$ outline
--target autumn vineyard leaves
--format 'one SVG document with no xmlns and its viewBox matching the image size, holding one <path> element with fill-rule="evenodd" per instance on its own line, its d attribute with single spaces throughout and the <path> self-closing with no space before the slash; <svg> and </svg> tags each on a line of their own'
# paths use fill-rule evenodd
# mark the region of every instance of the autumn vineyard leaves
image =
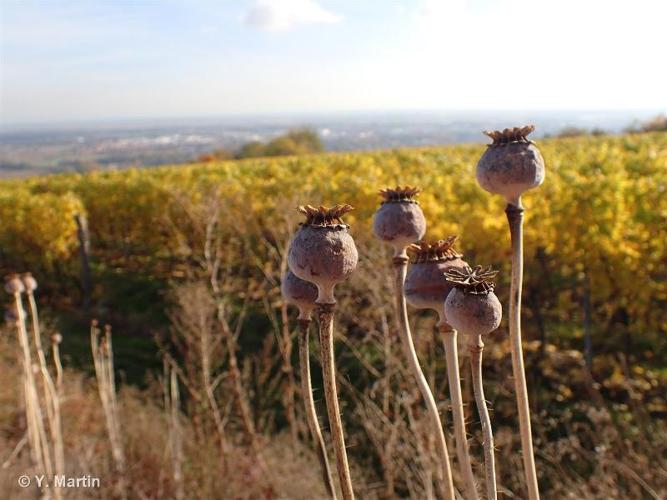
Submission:
<svg viewBox="0 0 667 500">
<path fill-rule="evenodd" d="M 368 234 L 378 186 L 394 185 L 399 181 L 428 187 L 419 200 L 430 225 L 426 237 L 456 234 L 465 242 L 464 252 L 476 261 L 504 266 L 509 244 L 488 245 L 486 241 L 508 241 L 501 200 L 484 195 L 473 177 L 480 146 L 458 146 L 429 149 L 323 155 L 278 159 L 264 159 L 78 175 L 63 175 L 0 182 L 0 252 L 2 267 L 67 270 L 77 252 L 75 213 L 86 213 L 98 256 L 141 255 L 148 271 L 163 275 L 162 261 L 182 256 L 183 246 L 171 229 L 187 218 L 187 203 L 213 195 L 226 207 L 218 224 L 223 230 L 251 241 L 262 239 L 266 232 L 285 225 L 283 207 L 293 207 L 302 199 L 336 200 L 343 198 L 356 209 L 346 217 L 357 235 Z M 621 310 L 631 318 L 630 331 L 655 336 L 667 329 L 666 314 L 656 301 L 667 300 L 664 271 L 667 164 L 667 137 L 664 133 L 632 136 L 539 141 L 544 156 L 549 158 L 549 181 L 541 188 L 539 199 L 528 195 L 525 253 L 527 271 L 526 296 L 547 276 L 549 283 L 548 295 L 550 320 L 558 321 L 581 317 L 581 296 L 589 289 L 596 327 L 604 332 Z M 507 268 L 501 268 L 501 276 L 508 276 Z"/>
</svg>

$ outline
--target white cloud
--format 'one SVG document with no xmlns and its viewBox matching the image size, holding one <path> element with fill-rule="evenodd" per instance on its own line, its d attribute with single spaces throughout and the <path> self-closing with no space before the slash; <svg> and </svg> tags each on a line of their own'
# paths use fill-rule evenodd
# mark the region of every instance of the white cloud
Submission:
<svg viewBox="0 0 667 500">
<path fill-rule="evenodd" d="M 256 29 L 267 31 L 281 31 L 288 30 L 297 25 L 318 24 L 333 24 L 338 22 L 343 18 L 325 9 L 313 0 L 257 0 L 244 17 L 245 24 Z"/>
<path fill-rule="evenodd" d="M 511 109 L 577 109 L 651 108 L 664 105 L 667 70 L 659 62 L 659 47 L 664 46 L 664 20 L 667 15 L 667 3 L 663 0 L 634 0 L 631 6 L 624 0 L 496 0 L 486 2 L 483 9 L 477 0 L 422 0 L 410 20 L 410 36 L 393 57 L 401 69 L 393 83 L 400 88 L 419 88 L 419 92 L 409 96 L 415 106 Z"/>
</svg>

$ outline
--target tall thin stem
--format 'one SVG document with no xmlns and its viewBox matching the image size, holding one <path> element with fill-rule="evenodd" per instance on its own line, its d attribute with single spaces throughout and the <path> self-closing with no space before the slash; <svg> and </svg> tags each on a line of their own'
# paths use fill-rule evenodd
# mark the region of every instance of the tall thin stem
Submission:
<svg viewBox="0 0 667 500">
<path fill-rule="evenodd" d="M 394 260 L 395 278 L 395 297 L 398 316 L 398 326 L 405 354 L 420 391 L 425 401 L 433 429 L 438 454 L 443 467 L 437 470 L 439 488 L 444 498 L 453 500 L 455 496 L 450 461 L 442 424 L 438 410 L 437 405 L 419 362 L 414 345 L 410 329 L 404 292 L 404 284 L 407 271 L 408 258 L 403 256 L 395 256 Z"/>
<path fill-rule="evenodd" d="M 443 334 L 443 340 L 445 349 L 448 379 L 450 394 L 452 405 L 452 412 L 456 442 L 457 456 L 461 472 L 467 491 L 466 499 L 478 499 L 478 495 L 474 478 L 467 440 L 464 411 L 460 380 L 460 375 L 457 348 L 457 331 L 444 322 L 439 325 L 440 332 Z"/>
<path fill-rule="evenodd" d="M 333 442 L 342 494 L 345 500 L 354 500 L 354 495 L 345 446 L 344 433 L 339 408 L 335 374 L 333 314 L 335 307 L 335 303 L 323 303 L 318 305 L 318 309 L 323 377 L 326 403 Z"/>
<path fill-rule="evenodd" d="M 531 430 L 530 413 L 521 339 L 521 303 L 523 272 L 523 215 L 524 211 L 519 197 L 517 205 L 508 204 L 505 210 L 509 224 L 512 248 L 512 266 L 510 300 L 509 330 L 510 334 L 513 373 L 515 384 L 515 390 L 517 402 L 524 469 L 529 500 L 539 500 L 539 494 L 533 448 Z"/>
<path fill-rule="evenodd" d="M 301 387 L 307 423 L 313 440 L 315 444 L 318 457 L 320 463 L 323 481 L 326 488 L 329 494 L 334 500 L 336 499 L 335 488 L 327 455 L 325 443 L 320 428 L 312 392 L 309 353 L 309 330 L 311 319 L 299 319 L 299 354 Z"/>
<path fill-rule="evenodd" d="M 56 369 L 56 389 L 59 397 L 62 392 L 63 370 L 60 354 L 59 345 L 58 341 L 54 339 L 52 342 L 52 350 L 54 362 Z"/>
<path fill-rule="evenodd" d="M 64 446 L 62 436 L 62 428 L 59 396 L 48 368 L 44 351 L 42 345 L 38 311 L 36 302 L 32 290 L 27 291 L 31 315 L 31 320 L 33 328 L 33 335 L 41 371 L 43 388 L 51 435 L 54 447 L 55 465 L 55 474 L 62 475 L 65 471 Z M 62 498 L 61 491 L 55 491 L 56 498 Z"/>
<path fill-rule="evenodd" d="M 495 468 L 494 447 L 494 441 L 490 418 L 486 403 L 482 380 L 482 357 L 484 345 L 480 335 L 475 343 L 470 345 L 469 348 L 471 356 L 470 360 L 473 385 L 476 403 L 482 428 L 486 486 L 487 496 L 487 500 L 497 500 L 497 489 Z"/>
<path fill-rule="evenodd" d="M 26 318 L 20 293 L 16 292 L 14 296 L 17 315 L 17 324 L 19 336 L 19 342 L 22 348 L 23 354 L 23 365 L 24 369 L 26 406 L 28 426 L 33 428 L 31 433 L 33 440 L 31 444 L 35 451 L 34 454 L 37 458 L 38 465 L 42 471 L 50 477 L 54 474 L 51 463 L 49 443 L 46 436 L 38 393 L 37 391 L 32 368 L 32 359 L 30 351 L 30 345 L 26 325 Z"/>
</svg>

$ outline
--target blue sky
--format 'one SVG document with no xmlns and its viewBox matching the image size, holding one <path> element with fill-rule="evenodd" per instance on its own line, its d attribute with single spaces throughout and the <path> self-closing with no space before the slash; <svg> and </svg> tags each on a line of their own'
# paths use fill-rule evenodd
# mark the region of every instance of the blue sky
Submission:
<svg viewBox="0 0 667 500">
<path fill-rule="evenodd" d="M 550 109 L 667 109 L 667 67 L 664 63 L 664 24 L 667 17 L 667 3 L 663 0 L 558 0 L 188 0 L 0 0 L 0 110 L 5 123 L 27 123 L 145 117 L 210 116 L 228 114 L 371 110 Z"/>
</svg>

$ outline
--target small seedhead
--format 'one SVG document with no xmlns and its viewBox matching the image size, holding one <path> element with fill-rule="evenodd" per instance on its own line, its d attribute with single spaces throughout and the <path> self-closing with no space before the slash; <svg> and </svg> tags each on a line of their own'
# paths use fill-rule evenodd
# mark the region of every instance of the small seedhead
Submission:
<svg viewBox="0 0 667 500">
<path fill-rule="evenodd" d="M 38 284 L 36 280 L 32 275 L 30 272 L 29 272 L 22 274 L 22 281 L 28 293 L 34 292 L 38 287 Z"/>
<path fill-rule="evenodd" d="M 494 292 L 495 284 L 493 280 L 498 273 L 490 268 L 479 266 L 472 268 L 467 265 L 458 269 L 449 269 L 443 275 L 453 286 L 445 301 L 445 313 L 451 326 L 460 331 L 471 336 L 472 345 L 479 345 L 480 337 L 489 333 L 498 328 L 502 317 L 502 307 Z"/>
<path fill-rule="evenodd" d="M 312 283 L 301 279 L 295 275 L 292 271 L 288 269 L 281 282 L 281 292 L 286 302 L 293 305 L 299 309 L 299 319 L 305 320 L 310 319 L 312 311 L 316 306 L 316 302 L 318 295 L 317 287 Z"/>
<path fill-rule="evenodd" d="M 13 295 L 22 293 L 25 291 L 25 287 L 20 275 L 14 273 L 6 276 L 5 279 L 5 288 L 6 292 Z"/>
</svg>

